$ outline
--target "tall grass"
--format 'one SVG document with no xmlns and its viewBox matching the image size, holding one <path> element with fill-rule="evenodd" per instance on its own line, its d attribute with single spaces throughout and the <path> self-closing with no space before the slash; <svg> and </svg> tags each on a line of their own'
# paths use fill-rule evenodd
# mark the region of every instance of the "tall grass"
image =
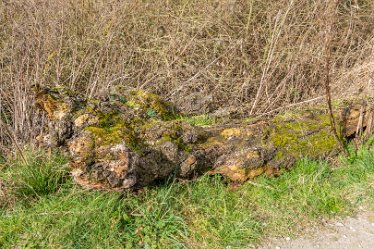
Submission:
<svg viewBox="0 0 374 249">
<path fill-rule="evenodd" d="M 12 163 L 8 164 L 3 169 L 5 177 L 3 177 L 12 183 L 12 190 L 15 195 L 28 199 L 37 199 L 50 194 L 60 191 L 63 186 L 71 184 L 67 163 L 68 161 L 66 157 L 58 153 L 54 154 L 50 156 L 43 152 L 39 151 L 34 153 L 28 152 L 27 161 L 25 161 L 18 159 Z"/>
<path fill-rule="evenodd" d="M 141 88 L 155 92 L 170 100 L 177 100 L 195 93 L 212 94 L 217 106 L 233 105 L 244 108 L 249 113 L 256 114 L 266 112 L 283 105 L 323 95 L 324 32 L 326 31 L 327 1 L 287 0 L 276 1 L 244 0 L 173 1 L 59 0 L 32 0 L 28 1 L 0 1 L 0 117 L 11 131 L 11 135 L 5 132 L 4 125 L 0 126 L 0 134 L 3 150 L 7 150 L 11 141 L 28 141 L 37 135 L 45 122 L 38 111 L 33 108 L 30 85 L 37 83 L 49 85 L 63 84 L 90 96 L 101 94 L 111 85 L 120 84 L 130 87 Z M 353 90 L 359 90 L 369 84 L 373 73 L 374 5 L 370 0 L 353 1 L 341 0 L 337 10 L 337 34 L 332 41 L 331 69 L 335 92 L 341 88 L 344 94 L 354 84 Z"/>
</svg>

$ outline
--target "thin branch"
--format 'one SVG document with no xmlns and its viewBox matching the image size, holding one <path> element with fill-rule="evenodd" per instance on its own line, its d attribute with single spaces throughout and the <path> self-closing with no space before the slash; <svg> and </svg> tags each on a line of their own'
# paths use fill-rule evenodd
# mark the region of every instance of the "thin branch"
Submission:
<svg viewBox="0 0 374 249">
<path fill-rule="evenodd" d="M 303 101 L 296 103 L 291 104 L 286 106 L 282 106 L 278 108 L 272 110 L 258 115 L 258 117 L 266 116 L 275 112 L 280 111 L 280 110 L 289 108 L 305 104 L 309 103 L 325 98 L 325 96 L 321 96 L 314 98 Z"/>
<path fill-rule="evenodd" d="M 325 86 L 326 101 L 328 106 L 331 128 L 332 132 L 339 144 L 339 145 L 346 155 L 346 156 L 350 156 L 349 151 L 345 145 L 342 137 L 338 133 L 338 129 L 332 105 L 331 82 L 331 68 L 332 46 L 332 42 L 335 31 L 334 31 L 336 19 L 336 11 L 340 0 L 335 0 L 328 3 L 327 14 L 327 21 L 325 43 L 325 82 L 324 88 Z"/>
<path fill-rule="evenodd" d="M 2 125 L 5 130 L 5 131 L 12 141 L 16 147 L 16 148 L 20 155 L 22 160 L 26 165 L 27 163 L 27 161 L 17 141 L 16 140 L 14 133 L 13 136 L 11 132 L 5 123 L 0 119 L 0 124 Z"/>
</svg>

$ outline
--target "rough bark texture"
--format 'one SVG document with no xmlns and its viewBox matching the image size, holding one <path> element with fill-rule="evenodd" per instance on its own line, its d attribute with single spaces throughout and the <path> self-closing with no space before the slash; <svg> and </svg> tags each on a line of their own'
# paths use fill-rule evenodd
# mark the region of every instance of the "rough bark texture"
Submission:
<svg viewBox="0 0 374 249">
<path fill-rule="evenodd" d="M 181 120 L 180 116 L 172 105 L 161 100 L 156 95 L 140 91 L 125 91 L 121 89 L 112 90 L 108 97 L 102 100 L 82 99 L 65 89 L 36 89 L 36 103 L 49 114 L 49 135 L 38 138 L 42 143 L 52 147 L 66 147 L 71 155 L 71 166 L 73 175 L 77 183 L 92 188 L 103 188 L 117 190 L 140 188 L 171 176 L 178 178 L 190 179 L 203 173 L 220 174 L 235 182 L 242 182 L 264 173 L 272 175 L 278 174 L 281 169 L 291 167 L 299 157 L 321 158 L 338 153 L 339 145 L 331 131 L 328 114 L 323 106 L 310 109 L 302 109 L 262 120 L 246 120 L 233 124 L 219 125 L 207 128 L 195 127 Z M 336 106 L 336 116 L 340 120 L 341 136 L 345 138 L 352 138 L 359 134 L 363 135 L 371 134 L 373 129 L 373 102 L 344 101 Z"/>
</svg>

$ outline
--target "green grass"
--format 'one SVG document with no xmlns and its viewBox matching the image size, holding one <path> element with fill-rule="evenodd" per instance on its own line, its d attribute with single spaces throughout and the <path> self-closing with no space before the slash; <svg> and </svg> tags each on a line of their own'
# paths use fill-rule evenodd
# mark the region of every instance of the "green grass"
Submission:
<svg viewBox="0 0 374 249">
<path fill-rule="evenodd" d="M 101 248 L 224 248 L 228 246 L 232 248 L 241 248 L 255 243 L 268 236 L 283 235 L 291 236 L 299 231 L 304 226 L 318 222 L 323 217 L 328 218 L 337 215 L 348 215 L 355 211 L 358 206 L 374 206 L 374 150 L 369 147 L 360 150 L 353 158 L 341 158 L 338 166 L 332 166 L 326 162 L 303 160 L 297 163 L 293 169 L 276 178 L 260 177 L 237 188 L 233 189 L 226 185 L 220 176 L 204 176 L 194 182 L 186 184 L 174 183 L 146 189 L 139 194 L 123 193 L 115 193 L 83 190 L 73 184 L 67 175 L 64 166 L 67 160 L 60 155 L 55 155 L 50 158 L 44 154 L 28 155 L 28 164 L 16 162 L 1 167 L 0 180 L 7 182 L 8 196 L 3 197 L 14 201 L 10 204 L 0 208 L 0 248 Z"/>
<path fill-rule="evenodd" d="M 216 122 L 215 118 L 208 115 L 197 115 L 199 116 L 181 117 L 181 121 L 182 120 L 192 125 L 197 126 L 204 127 L 214 125 Z"/>
<path fill-rule="evenodd" d="M 71 184 L 69 177 L 68 164 L 68 159 L 60 154 L 54 154 L 49 157 L 44 152 L 37 152 L 33 155 L 29 155 L 27 162 L 18 161 L 12 166 L 10 170 L 14 183 L 14 189 L 16 194 L 22 197 L 33 198 L 38 198 L 57 192 L 66 184 Z"/>
</svg>

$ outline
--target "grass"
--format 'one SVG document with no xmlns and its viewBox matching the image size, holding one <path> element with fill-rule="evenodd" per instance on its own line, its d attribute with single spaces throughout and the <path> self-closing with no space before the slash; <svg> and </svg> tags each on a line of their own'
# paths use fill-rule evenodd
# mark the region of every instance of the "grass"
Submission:
<svg viewBox="0 0 374 249">
<path fill-rule="evenodd" d="M 39 198 L 57 192 L 63 187 L 63 185 L 68 183 L 68 175 L 67 158 L 59 154 L 55 154 L 45 160 L 47 156 L 41 152 L 37 153 L 36 156 L 29 156 L 29 161 L 26 163 L 19 162 L 14 172 L 15 176 L 16 194 L 24 197 Z"/>
<path fill-rule="evenodd" d="M 214 125 L 216 122 L 215 118 L 204 114 L 205 115 L 201 115 L 186 117 L 181 117 L 181 121 L 182 120 L 194 126 L 205 127 Z"/>
<path fill-rule="evenodd" d="M 194 182 L 186 184 L 174 183 L 152 188 L 147 188 L 139 194 L 125 193 L 115 193 L 83 190 L 72 183 L 65 173 L 52 173 L 57 169 L 63 169 L 66 159 L 59 155 L 49 157 L 44 154 L 28 155 L 28 165 L 18 162 L 2 166 L 0 178 L 9 190 L 4 198 L 9 198 L 14 201 L 6 206 L 0 208 L 0 248 L 189 248 L 241 248 L 255 243 L 268 236 L 291 236 L 300 231 L 305 226 L 317 223 L 320 219 L 352 214 L 358 206 L 374 206 L 374 150 L 369 145 L 351 158 L 341 158 L 338 166 L 333 166 L 324 161 L 301 160 L 293 169 L 276 178 L 260 177 L 235 189 L 226 185 L 220 176 L 204 176 Z"/>
</svg>

